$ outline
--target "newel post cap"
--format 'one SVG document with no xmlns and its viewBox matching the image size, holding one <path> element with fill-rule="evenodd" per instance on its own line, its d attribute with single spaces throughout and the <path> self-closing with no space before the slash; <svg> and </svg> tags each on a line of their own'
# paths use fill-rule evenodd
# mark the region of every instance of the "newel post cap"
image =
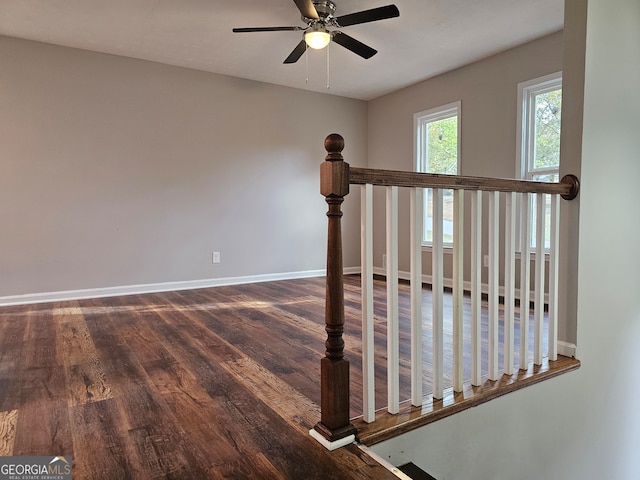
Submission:
<svg viewBox="0 0 640 480">
<path fill-rule="evenodd" d="M 325 138 L 324 145 L 327 154 L 325 158 L 326 161 L 338 161 L 343 160 L 342 152 L 344 148 L 344 138 L 340 135 L 336 133 L 332 133 Z"/>
<path fill-rule="evenodd" d="M 349 192 L 349 164 L 344 161 L 342 154 L 344 147 L 344 140 L 342 136 L 334 133 L 327 136 L 324 143 L 327 153 L 325 160 L 321 166 L 321 194 L 327 197 L 345 197 Z"/>
</svg>

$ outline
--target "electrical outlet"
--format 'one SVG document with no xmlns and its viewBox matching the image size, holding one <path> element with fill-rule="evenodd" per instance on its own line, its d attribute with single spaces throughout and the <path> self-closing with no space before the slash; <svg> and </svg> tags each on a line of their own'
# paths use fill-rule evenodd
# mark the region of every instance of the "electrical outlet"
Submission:
<svg viewBox="0 0 640 480">
<path fill-rule="evenodd" d="M 483 260 L 483 264 L 486 269 L 489 265 L 489 257 L 488 255 L 484 255 Z"/>
<path fill-rule="evenodd" d="M 220 252 L 212 252 L 212 263 L 215 264 L 219 264 L 221 261 Z"/>
</svg>

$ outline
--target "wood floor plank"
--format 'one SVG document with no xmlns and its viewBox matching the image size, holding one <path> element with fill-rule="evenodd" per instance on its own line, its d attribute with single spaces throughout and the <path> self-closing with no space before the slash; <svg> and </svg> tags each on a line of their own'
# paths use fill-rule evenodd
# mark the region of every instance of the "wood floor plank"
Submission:
<svg viewBox="0 0 640 480">
<path fill-rule="evenodd" d="M 50 303 L 48 308 L 40 308 L 34 309 L 28 319 L 27 328 L 24 338 L 25 344 L 23 348 L 23 352 L 24 368 L 28 368 L 59 365 L 56 349 L 57 345 L 55 321 L 52 312 Z"/>
<path fill-rule="evenodd" d="M 17 307 L 2 309 L 0 316 L 0 411 L 11 411 L 19 408 L 21 381 L 19 375 L 23 368 L 25 339 L 30 315 L 29 311 L 17 311 Z"/>
<path fill-rule="evenodd" d="M 103 401 L 77 405 L 70 408 L 70 419 L 73 442 L 73 474 L 74 478 L 87 479 L 102 479 L 109 480 L 145 478 L 145 471 L 142 467 L 143 463 L 132 443 L 128 441 L 128 434 L 127 425 L 117 401 L 113 399 Z"/>
<path fill-rule="evenodd" d="M 312 330 L 324 332 L 322 326 L 301 321 L 297 316 L 283 311 L 268 302 L 264 302 L 255 310 L 243 308 L 229 312 L 214 311 L 202 319 L 202 325 L 230 344 L 236 346 L 238 350 L 250 356 L 275 374 L 292 382 L 306 394 L 319 401 L 319 361 L 326 334 L 320 335 Z M 197 304 L 201 303 L 208 304 L 207 299 L 197 292 L 189 292 L 188 301 Z M 290 358 L 296 358 L 295 366 L 290 362 Z M 293 325 L 289 325 L 288 320 L 295 320 Z M 256 303 L 245 300 L 245 303 Z M 181 294 L 187 296 L 186 292 Z"/>
<path fill-rule="evenodd" d="M 236 326 L 247 332 L 247 336 L 243 340 L 242 351 L 248 353 L 271 372 L 283 379 L 297 385 L 306 392 L 315 392 L 319 395 L 317 379 L 320 373 L 318 346 L 322 347 L 326 338 L 326 334 L 321 326 L 303 321 L 296 315 L 288 313 L 275 306 L 262 307 L 259 312 L 243 312 L 242 324 Z M 220 331 L 221 336 L 225 337 L 230 334 L 228 330 Z M 291 364 L 288 358 L 296 358 L 296 365 Z M 222 330 L 220 324 L 213 327 Z"/>
<path fill-rule="evenodd" d="M 128 435 L 136 449 L 138 455 L 143 461 L 143 478 L 191 479 L 195 480 L 206 478 L 206 472 L 176 435 L 165 430 L 161 431 L 153 426 L 149 425 L 129 430 Z"/>
<path fill-rule="evenodd" d="M 243 383 L 251 392 L 254 396 L 273 406 L 274 411 L 280 415 L 286 422 L 301 433 L 306 434 L 317 422 L 320 415 L 320 409 L 318 405 L 262 366 L 248 357 L 245 357 L 222 365 L 233 376 Z"/>
<path fill-rule="evenodd" d="M 159 364 L 146 366 L 151 379 L 159 388 L 172 414 L 176 419 L 181 432 L 188 436 L 190 448 L 192 452 L 207 469 L 222 464 L 235 462 L 247 455 L 251 455 L 259 451 L 254 442 L 250 439 L 236 433 L 227 422 L 228 411 L 222 407 L 207 394 L 193 377 L 178 362 L 165 366 Z M 211 445 L 216 445 L 215 451 L 211 451 Z"/>
<path fill-rule="evenodd" d="M 217 480 L 274 479 L 287 478 L 283 472 L 278 471 L 274 465 L 260 452 L 253 454 L 244 456 L 238 460 L 214 467 L 208 473 L 210 479 Z"/>
<path fill-rule="evenodd" d="M 59 362 L 66 365 L 74 365 L 81 364 L 96 357 L 96 349 L 85 321 L 82 308 L 75 302 L 71 302 L 66 304 L 56 304 L 53 308 L 53 314 L 55 321 L 57 340 L 57 352 L 59 356 Z"/>
<path fill-rule="evenodd" d="M 224 365 L 232 375 L 241 380 L 254 395 L 272 406 L 273 410 L 288 424 L 304 436 L 306 441 L 311 441 L 308 432 L 317 421 L 320 416 L 319 406 L 250 358 L 243 358 L 233 362 L 229 362 Z M 347 471 L 371 475 L 371 471 L 381 467 L 369 458 L 342 450 L 332 453 L 337 457 L 341 457 L 341 463 Z M 372 478 L 372 476 L 357 476 L 354 478 Z"/>
<path fill-rule="evenodd" d="M 92 402 L 97 402 L 112 398 L 111 387 L 107 380 L 106 375 L 84 317 L 83 310 L 77 302 L 67 302 L 65 303 L 56 303 L 52 308 L 56 331 L 56 351 L 59 363 L 64 365 L 69 395 L 68 396 L 69 407 Z"/>
<path fill-rule="evenodd" d="M 0 412 L 0 456 L 12 456 L 14 447 L 18 410 Z"/>
<path fill-rule="evenodd" d="M 102 401 L 112 398 L 112 391 L 100 359 L 96 357 L 83 363 L 66 366 L 65 370 L 68 387 L 68 402 L 70 407 L 82 404 Z"/>
<path fill-rule="evenodd" d="M 67 405 L 67 394 L 64 367 L 60 366 L 31 367 L 21 372 L 20 404 L 14 445 L 14 455 L 72 455 L 72 444 Z"/>
<path fill-rule="evenodd" d="M 165 344 L 172 356 L 178 361 L 174 364 L 165 365 L 163 369 L 154 369 L 152 365 L 147 366 L 150 376 L 165 391 L 165 398 L 191 438 L 193 450 L 209 450 L 209 459 L 214 468 L 237 463 L 239 456 L 252 455 L 268 447 L 272 448 L 279 444 L 266 433 L 271 433 L 273 413 L 261 402 L 257 403 L 241 384 L 221 368 L 222 360 L 237 356 L 241 353 L 229 344 L 226 349 L 219 349 L 213 354 L 206 352 L 207 338 L 214 334 L 207 329 L 195 339 L 180 326 L 184 324 L 183 312 L 161 310 L 158 316 L 163 322 L 154 324 L 155 330 L 171 340 Z M 202 387 L 194 383 L 192 378 L 177 372 L 181 364 L 188 365 L 190 370 L 195 373 L 195 379 L 202 382 Z M 218 445 L 213 456 L 210 448 L 212 444 Z M 216 353 L 223 353 L 223 358 L 215 358 Z M 174 370 L 174 374 L 166 375 L 167 371 Z M 206 396 L 200 391 L 205 388 Z"/>
<path fill-rule="evenodd" d="M 204 478 L 204 467 L 195 460 L 191 452 L 186 446 L 179 426 L 162 396 L 154 387 L 144 369 L 128 346 L 118 338 L 118 325 L 132 321 L 131 317 L 122 312 L 122 299 L 114 299 L 115 313 L 100 315 L 100 321 L 88 321 L 87 323 L 97 347 L 107 375 L 112 385 L 112 392 L 126 420 L 127 434 L 138 457 L 142 459 L 144 472 L 154 478 Z M 111 341 L 108 348 L 101 348 L 107 341 Z"/>
<path fill-rule="evenodd" d="M 231 376 L 222 368 L 223 362 L 237 358 L 241 352 L 229 344 L 227 349 L 219 349 L 208 358 L 222 352 L 224 356 L 212 364 L 202 350 L 208 342 L 204 341 L 194 342 L 193 338 L 183 338 L 189 334 L 170 324 L 155 326 L 166 335 L 171 337 L 170 350 L 180 364 L 186 364 L 196 375 L 209 398 L 215 399 L 215 408 L 203 409 L 202 404 L 208 405 L 208 398 L 190 399 L 194 391 L 199 391 L 193 384 L 189 384 L 188 393 L 182 392 L 185 386 L 173 383 L 168 388 L 166 379 L 162 380 L 163 374 L 159 372 L 149 374 L 165 385 L 166 390 L 175 392 L 166 400 L 172 403 L 175 412 L 182 419 L 191 419 L 196 421 L 189 430 L 189 436 L 204 439 L 195 441 L 196 446 L 216 444 L 217 448 L 213 459 L 216 467 L 224 469 L 229 465 L 237 463 L 237 455 L 252 455 L 262 450 L 276 449 L 281 441 L 273 436 L 274 413 L 263 403 L 263 398 L 257 402 L 236 377 Z M 225 444 L 232 445 L 236 452 L 236 459 L 224 458 Z M 201 338 L 205 340 L 213 333 L 206 329 Z M 165 321 L 171 322 L 166 313 L 162 313 Z M 191 420 L 184 420 L 188 426 Z"/>
<path fill-rule="evenodd" d="M 215 390 L 208 390 L 209 395 L 215 396 L 217 401 L 226 407 L 226 412 L 222 419 L 234 419 L 229 423 L 244 425 L 234 435 L 234 441 L 244 444 L 256 442 L 256 446 L 269 460 L 270 465 L 290 473 L 280 478 L 329 478 L 325 465 L 327 461 L 321 457 L 325 451 L 313 449 L 318 446 L 308 434 L 308 430 L 317 420 L 319 416 L 318 406 L 302 395 L 294 393 L 290 387 L 286 388 L 287 384 L 265 367 L 247 359 L 243 359 L 220 363 L 231 375 L 226 374 L 219 378 L 224 381 L 215 385 Z M 175 317 L 186 313 L 182 310 L 178 314 L 162 310 L 159 316 L 163 318 L 168 325 L 155 327 L 162 330 L 164 336 L 171 338 L 172 352 L 179 362 L 192 365 L 202 359 L 200 349 L 205 348 L 207 334 L 198 335 L 196 342 L 194 338 L 183 339 L 186 334 L 183 329 L 174 328 L 184 322 Z M 274 424 L 286 422 L 291 426 L 294 418 L 298 419 L 299 441 L 312 445 L 313 457 L 307 449 L 305 455 L 296 461 L 282 457 L 283 443 L 288 444 L 287 452 L 291 449 L 291 432 L 284 436 L 274 434 Z M 308 409 L 316 414 L 306 416 L 306 424 L 299 423 L 301 413 Z M 281 411 L 288 403 L 290 411 L 285 416 Z M 251 432 L 251 436 L 247 438 L 242 433 L 243 429 Z M 299 401 L 294 401 L 286 395 L 287 391 Z M 240 354 L 240 348 L 234 344 L 233 348 Z M 229 384 L 228 379 L 235 379 L 235 384 Z M 230 464 L 226 463 L 218 468 L 225 468 Z M 256 389 L 257 385 L 266 388 L 262 390 Z M 208 380 L 211 381 L 211 372 L 208 372 Z M 344 478 L 348 478 L 348 474 L 343 471 Z M 261 304 L 260 311 L 263 311 L 265 306 Z M 276 419 L 273 415 L 279 415 L 281 419 Z M 246 350 L 246 345 L 242 345 L 242 350 Z M 268 387 L 274 385 L 280 388 Z"/>
</svg>

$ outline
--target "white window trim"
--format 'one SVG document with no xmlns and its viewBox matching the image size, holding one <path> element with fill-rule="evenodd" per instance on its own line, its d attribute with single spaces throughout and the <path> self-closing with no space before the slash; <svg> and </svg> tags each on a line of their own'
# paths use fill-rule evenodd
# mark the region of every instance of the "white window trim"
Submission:
<svg viewBox="0 0 640 480">
<path fill-rule="evenodd" d="M 426 160 L 425 144 L 423 137 L 425 129 L 425 124 L 455 116 L 457 116 L 457 154 L 456 170 L 458 175 L 461 174 L 460 170 L 462 154 L 461 148 L 462 103 L 460 100 L 440 106 L 428 109 L 414 114 L 414 167 L 416 172 L 425 172 L 424 164 Z M 431 249 L 431 242 L 426 242 L 423 238 L 422 245 L 423 252 Z M 451 250 L 451 243 L 445 242 L 443 246 L 445 250 Z"/>
<path fill-rule="evenodd" d="M 528 110 L 528 118 L 525 120 L 523 113 L 527 107 L 527 103 L 531 101 L 531 93 L 537 94 L 544 93 L 555 90 L 562 87 L 562 71 L 558 71 L 550 74 L 519 83 L 517 87 L 517 103 L 516 156 L 516 178 L 521 179 L 531 179 L 532 173 L 539 174 L 545 174 L 547 169 L 529 170 L 527 163 L 527 158 L 533 158 L 533 143 L 530 138 L 531 128 L 529 128 L 532 117 L 532 109 L 530 104 Z M 522 221 L 518 215 L 517 230 L 517 257 L 521 256 L 522 244 L 520 221 Z M 548 258 L 548 252 L 545 248 L 545 258 Z M 518 198 L 518 210 L 521 201 Z M 535 252 L 531 252 L 532 258 Z"/>
</svg>

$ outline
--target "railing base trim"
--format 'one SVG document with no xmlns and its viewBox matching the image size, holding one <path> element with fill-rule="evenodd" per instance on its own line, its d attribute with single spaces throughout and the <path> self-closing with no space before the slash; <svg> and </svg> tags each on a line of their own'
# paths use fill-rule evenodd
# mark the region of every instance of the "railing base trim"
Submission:
<svg viewBox="0 0 640 480">
<path fill-rule="evenodd" d="M 465 383 L 463 392 L 453 392 L 452 388 L 445 389 L 444 398 L 440 400 L 434 399 L 432 395 L 425 396 L 421 407 L 413 407 L 408 400 L 401 403 L 399 414 L 395 415 L 388 414 L 385 409 L 380 409 L 376 414 L 376 421 L 368 423 L 363 421 L 362 417 L 352 418 L 352 424 L 358 429 L 357 441 L 365 445 L 370 446 L 406 433 L 410 431 L 487 402 L 501 396 L 578 369 L 581 365 L 579 360 L 559 355 L 557 361 L 550 361 L 545 356 L 541 365 L 528 364 L 528 370 L 518 370 L 512 375 L 503 374 L 497 381 L 488 380 L 485 375 L 481 386 L 473 386 L 469 383 Z"/>
<path fill-rule="evenodd" d="M 314 429 L 310 429 L 309 434 L 317 441 L 327 449 L 327 450 L 332 451 L 355 442 L 355 435 L 353 434 L 342 438 L 338 440 L 332 441 L 327 440 L 324 436 Z"/>
</svg>

